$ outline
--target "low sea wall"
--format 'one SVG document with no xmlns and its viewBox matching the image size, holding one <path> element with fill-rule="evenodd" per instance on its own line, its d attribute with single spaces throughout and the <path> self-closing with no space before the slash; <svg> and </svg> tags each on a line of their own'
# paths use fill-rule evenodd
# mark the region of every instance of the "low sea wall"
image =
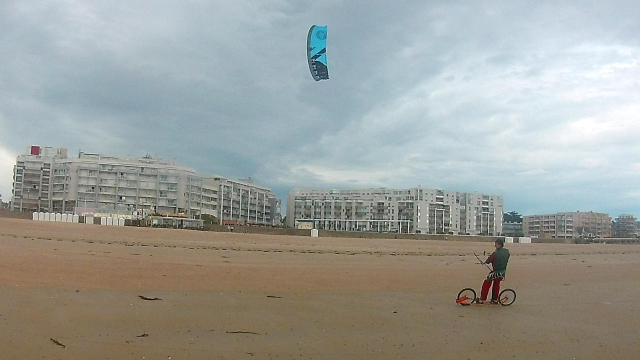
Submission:
<svg viewBox="0 0 640 360">
<path fill-rule="evenodd" d="M 470 241 L 479 242 L 494 242 L 497 237 L 493 236 L 478 236 L 437 234 L 417 234 L 395 233 L 331 231 L 325 230 L 318 230 L 318 237 L 353 238 L 382 239 L 401 239 L 424 240 Z M 246 226 L 237 225 L 232 227 L 224 225 L 212 225 L 205 225 L 205 230 L 211 231 L 226 232 L 232 231 L 238 233 L 299 236 L 311 236 L 311 230 L 307 229 L 280 228 L 274 227 Z"/>
<path fill-rule="evenodd" d="M 0 217 L 5 218 L 28 219 L 32 219 L 32 212 L 26 212 L 12 211 L 3 209 L 1 210 L 0 211 Z"/>
</svg>

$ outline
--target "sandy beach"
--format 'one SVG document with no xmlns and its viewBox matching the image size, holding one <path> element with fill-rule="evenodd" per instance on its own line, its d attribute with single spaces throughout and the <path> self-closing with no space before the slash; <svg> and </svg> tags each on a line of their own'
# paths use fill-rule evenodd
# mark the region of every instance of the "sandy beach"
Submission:
<svg viewBox="0 0 640 360">
<path fill-rule="evenodd" d="M 488 270 L 476 262 L 473 252 L 493 251 L 491 243 L 403 240 L 339 239 L 116 227 L 0 218 L 0 358 L 8 359 L 484 359 L 640 359 L 639 325 L 640 321 L 640 245 L 507 244 L 512 254 L 504 287 L 516 289 L 518 297 L 512 306 L 459 306 L 454 301 L 459 290 L 467 286 L 478 290 Z"/>
</svg>

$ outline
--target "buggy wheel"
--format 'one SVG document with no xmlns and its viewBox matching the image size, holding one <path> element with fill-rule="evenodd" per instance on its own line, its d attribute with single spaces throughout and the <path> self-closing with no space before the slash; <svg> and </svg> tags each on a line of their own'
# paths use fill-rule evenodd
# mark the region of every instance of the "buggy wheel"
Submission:
<svg viewBox="0 0 640 360">
<path fill-rule="evenodd" d="M 466 306 L 470 305 L 474 302 L 476 298 L 476 291 L 470 288 L 465 288 L 459 292 L 456 302 L 461 305 Z"/>
<path fill-rule="evenodd" d="M 516 298 L 516 294 L 514 290 L 510 289 L 505 289 L 499 293 L 499 303 L 504 306 L 508 306 L 512 304 L 515 300 Z"/>
</svg>

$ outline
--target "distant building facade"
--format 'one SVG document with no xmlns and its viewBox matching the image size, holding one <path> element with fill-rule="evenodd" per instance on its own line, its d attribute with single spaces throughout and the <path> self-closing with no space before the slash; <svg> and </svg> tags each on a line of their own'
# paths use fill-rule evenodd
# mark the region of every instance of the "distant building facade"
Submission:
<svg viewBox="0 0 640 360">
<path fill-rule="evenodd" d="M 501 196 L 423 188 L 399 189 L 383 189 L 336 190 L 308 189 L 294 189 L 288 194 L 287 209 L 287 226 L 296 227 L 296 222 L 301 220 L 312 221 L 317 229 L 344 231 L 362 231 L 439 234 L 502 235 L 503 200 Z"/>
<path fill-rule="evenodd" d="M 150 158 L 128 159 L 80 152 L 77 158 L 68 158 L 66 149 L 32 147 L 27 154 L 18 156 L 14 170 L 13 192 L 11 206 L 14 211 L 73 213 L 147 213 L 184 214 L 193 219 L 203 214 L 213 215 L 221 221 L 225 220 L 260 224 L 279 225 L 281 221 L 280 202 L 269 188 L 255 185 L 251 180 L 236 180 L 214 175 L 198 175 L 194 169 L 178 165 L 175 161 Z"/>
<path fill-rule="evenodd" d="M 613 232 L 615 237 L 624 238 L 629 238 L 634 237 L 638 235 L 638 223 L 636 218 L 632 215 L 626 214 L 622 214 L 617 217 L 612 224 L 613 228 Z"/>
<path fill-rule="evenodd" d="M 561 212 L 561 213 L 541 215 L 529 215 L 523 217 L 523 229 L 525 236 L 536 238 L 565 238 L 569 239 L 582 238 L 606 238 L 612 236 L 611 218 L 608 214 L 591 212 Z"/>
<path fill-rule="evenodd" d="M 504 236 L 513 237 L 520 237 L 524 236 L 523 226 L 523 222 L 503 222 L 503 234 Z"/>
<path fill-rule="evenodd" d="M 281 200 L 276 198 L 275 194 L 270 189 L 255 185 L 251 179 L 245 179 L 237 180 L 215 176 L 205 178 L 206 188 L 218 190 L 217 204 L 218 210 L 216 213 L 218 217 L 223 220 L 236 221 L 240 223 L 252 223 L 276 225 L 282 225 L 281 211 Z"/>
<path fill-rule="evenodd" d="M 38 146 L 31 146 L 26 154 L 18 156 L 14 169 L 11 205 L 12 210 L 25 211 L 49 211 L 51 208 L 51 196 L 52 176 L 53 166 L 56 160 L 67 159 L 67 150 L 65 149 L 46 147 L 44 149 Z"/>
</svg>

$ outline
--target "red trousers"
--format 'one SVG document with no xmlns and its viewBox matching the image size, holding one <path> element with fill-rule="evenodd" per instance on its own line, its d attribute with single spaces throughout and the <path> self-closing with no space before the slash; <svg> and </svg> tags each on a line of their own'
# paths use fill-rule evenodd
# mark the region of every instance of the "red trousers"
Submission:
<svg viewBox="0 0 640 360">
<path fill-rule="evenodd" d="M 499 296 L 500 288 L 500 283 L 503 279 L 503 277 L 497 277 L 492 280 L 490 279 L 486 279 L 483 283 L 481 293 L 481 300 L 485 301 L 487 298 L 488 293 L 491 286 L 493 283 L 492 294 L 492 300 L 498 300 Z"/>
</svg>

